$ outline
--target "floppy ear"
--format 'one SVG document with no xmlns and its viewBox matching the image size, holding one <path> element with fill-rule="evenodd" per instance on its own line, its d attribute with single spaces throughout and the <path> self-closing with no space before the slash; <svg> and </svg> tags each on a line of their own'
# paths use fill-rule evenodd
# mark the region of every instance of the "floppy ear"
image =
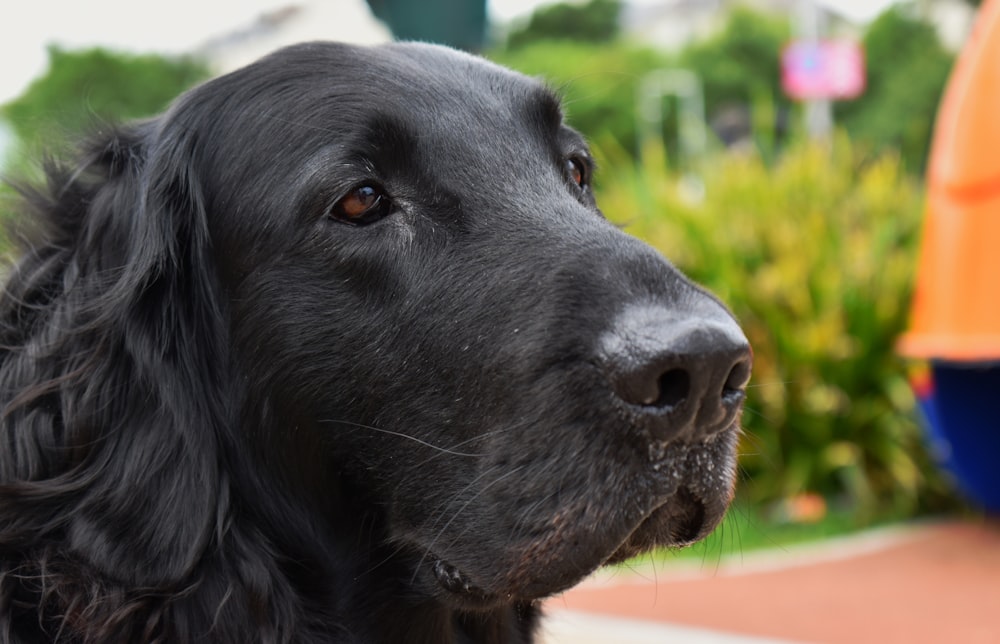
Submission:
<svg viewBox="0 0 1000 644">
<path fill-rule="evenodd" d="M 90 149 L 81 165 L 72 171 L 49 170 L 50 196 L 29 195 L 35 214 L 46 222 L 45 241 L 32 247 L 16 267 L 0 304 L 0 393 L 3 399 L 0 459 L 0 552 L 46 562 L 50 573 L 76 567 L 134 587 L 163 588 L 190 574 L 221 521 L 228 488 L 220 469 L 218 442 L 228 417 L 227 333 L 210 245 L 204 202 L 192 159 L 193 141 L 188 135 L 166 136 L 155 120 L 131 130 L 118 130 Z"/>
</svg>

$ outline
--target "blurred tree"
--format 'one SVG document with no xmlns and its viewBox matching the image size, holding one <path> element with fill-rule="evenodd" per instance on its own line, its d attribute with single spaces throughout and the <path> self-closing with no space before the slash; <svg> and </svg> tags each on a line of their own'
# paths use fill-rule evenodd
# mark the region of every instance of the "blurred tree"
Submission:
<svg viewBox="0 0 1000 644">
<path fill-rule="evenodd" d="M 729 144 L 735 139 L 764 135 L 772 139 L 780 124 L 777 119 L 791 107 L 780 88 L 780 57 L 782 48 L 790 39 L 790 27 L 787 20 L 738 6 L 731 12 L 723 29 L 716 35 L 689 45 L 681 51 L 678 64 L 698 74 L 702 80 L 705 96 L 706 116 L 715 126 L 716 132 Z M 723 128 L 743 131 L 722 132 Z M 733 119 L 743 123 L 728 125 Z"/>
<path fill-rule="evenodd" d="M 527 24 L 509 35 L 507 42 L 508 48 L 518 48 L 534 42 L 549 40 L 570 40 L 593 43 L 609 42 L 615 39 L 620 32 L 619 17 L 622 6 L 621 0 L 590 0 L 585 4 L 560 3 L 541 7 L 533 12 Z"/>
<path fill-rule="evenodd" d="M 865 93 L 855 101 L 841 102 L 835 105 L 835 118 L 853 138 L 867 143 L 877 149 L 898 148 L 908 169 L 920 171 L 924 167 L 929 149 L 932 129 L 937 107 L 954 58 L 942 47 L 934 28 L 902 6 L 893 6 L 873 21 L 864 35 L 863 42 L 867 63 L 867 85 Z"/>
<path fill-rule="evenodd" d="M 625 150 L 630 154 L 636 153 L 636 87 L 646 72 L 667 66 L 667 57 L 656 50 L 630 45 L 620 40 L 600 47 L 585 42 L 548 40 L 540 41 L 514 48 L 489 52 L 492 59 L 529 75 L 543 77 L 562 97 L 568 121 L 599 147 L 611 147 Z"/>
<path fill-rule="evenodd" d="M 730 13 L 722 30 L 707 39 L 691 43 L 674 57 L 629 45 L 619 39 L 595 49 L 593 42 L 569 41 L 570 30 L 557 27 L 572 23 L 568 17 L 591 6 L 587 5 L 554 5 L 538 11 L 523 31 L 513 34 L 506 49 L 491 52 L 491 57 L 527 73 L 544 75 L 565 95 L 572 123 L 599 143 L 611 141 L 630 152 L 635 153 L 635 86 L 646 73 L 665 67 L 682 67 L 694 71 L 703 81 L 706 115 L 721 140 L 728 145 L 753 141 L 767 160 L 772 160 L 784 142 L 788 114 L 795 108 L 780 87 L 780 54 L 792 33 L 787 19 L 739 7 Z M 860 148 L 872 151 L 898 149 L 910 171 L 921 171 L 926 158 L 935 111 L 953 59 L 938 41 L 935 30 L 904 7 L 894 6 L 876 19 L 863 36 L 868 68 L 867 91 L 859 99 L 835 103 L 835 119 L 858 141 Z M 664 136 L 671 153 L 676 136 L 676 119 L 666 118 Z"/>
<path fill-rule="evenodd" d="M 19 98 L 0 106 L 0 117 L 8 124 L 16 140 L 0 160 L 5 175 L 31 176 L 38 172 L 37 160 L 43 147 L 47 152 L 64 144 L 101 121 L 119 121 L 151 115 L 160 111 L 181 92 L 209 75 L 208 67 L 188 57 L 176 60 L 154 55 L 134 55 L 114 53 L 101 49 L 69 52 L 52 46 L 49 50 L 49 69 L 45 75 L 35 80 Z M 0 220 L 6 220 L 16 208 L 13 188 L 0 180 Z M 8 247 L 8 240 L 0 232 L 0 253 Z"/>
<path fill-rule="evenodd" d="M 511 35 L 506 49 L 492 52 L 491 57 L 526 73 L 544 76 L 564 94 L 571 123 L 600 145 L 611 143 L 631 153 L 636 153 L 636 86 L 647 73 L 663 68 L 680 67 L 691 69 L 703 79 L 708 119 L 721 123 L 718 129 L 727 128 L 735 111 L 740 122 L 735 139 L 750 135 L 751 122 L 773 137 L 776 116 L 787 109 L 780 92 L 779 63 L 780 51 L 789 36 L 788 22 L 740 7 L 731 13 L 722 31 L 710 39 L 691 44 L 676 57 L 614 39 L 595 49 L 593 42 L 615 37 L 611 34 L 569 28 L 574 16 L 604 25 L 615 24 L 620 6 L 617 1 L 593 0 L 588 5 L 554 5 L 538 10 L 524 29 Z M 675 118 L 665 118 L 664 137 L 672 153 L 677 139 Z M 593 5 L 613 6 L 615 19 L 600 17 Z M 590 34 L 575 37 L 570 42 L 571 33 Z"/>
<path fill-rule="evenodd" d="M 721 32 L 707 39 L 690 44 L 681 52 L 680 64 L 697 72 L 702 77 L 706 95 L 706 106 L 710 112 L 725 104 L 740 103 L 749 104 L 762 87 L 776 98 L 780 97 L 780 56 L 782 48 L 789 40 L 790 30 L 787 20 L 740 7 L 733 10 Z"/>
<path fill-rule="evenodd" d="M 41 141 L 50 142 L 55 134 L 57 139 L 83 131 L 97 120 L 125 120 L 153 114 L 163 109 L 178 93 L 210 75 L 204 64 L 188 58 L 171 59 L 156 55 L 135 55 L 111 52 L 100 48 L 81 51 L 68 51 L 55 47 L 49 47 L 49 68 L 46 74 L 34 81 L 20 97 L 0 107 L 0 115 L 9 123 L 21 146 L 21 154 L 37 146 Z"/>
</svg>

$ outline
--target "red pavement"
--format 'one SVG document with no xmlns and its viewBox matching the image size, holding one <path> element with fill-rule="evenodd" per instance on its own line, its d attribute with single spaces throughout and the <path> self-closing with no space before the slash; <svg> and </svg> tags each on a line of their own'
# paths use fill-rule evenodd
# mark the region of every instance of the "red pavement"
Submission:
<svg viewBox="0 0 1000 644">
<path fill-rule="evenodd" d="M 987 644 L 1000 644 L 1000 522 L 976 521 L 911 526 L 828 542 L 816 546 L 742 557 L 742 561 L 708 562 L 693 570 L 674 565 L 591 580 L 548 603 L 549 612 L 570 611 L 634 619 L 743 635 L 822 644 Z M 623 631 L 616 644 L 629 642 Z"/>
</svg>

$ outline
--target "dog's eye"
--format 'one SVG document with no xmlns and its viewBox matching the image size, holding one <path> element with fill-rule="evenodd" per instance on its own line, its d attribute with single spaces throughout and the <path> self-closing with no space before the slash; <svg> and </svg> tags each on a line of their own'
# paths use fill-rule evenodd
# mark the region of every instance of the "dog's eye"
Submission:
<svg viewBox="0 0 1000 644">
<path fill-rule="evenodd" d="M 343 197 L 332 206 L 329 216 L 340 221 L 356 225 L 363 225 L 375 222 L 391 213 L 393 206 L 391 201 L 384 191 L 378 187 L 370 184 L 363 184 L 352 189 Z"/>
<path fill-rule="evenodd" d="M 566 159 L 566 169 L 570 178 L 578 187 L 582 189 L 587 187 L 589 179 L 588 174 L 588 168 L 586 162 L 577 156 L 573 156 Z"/>
</svg>

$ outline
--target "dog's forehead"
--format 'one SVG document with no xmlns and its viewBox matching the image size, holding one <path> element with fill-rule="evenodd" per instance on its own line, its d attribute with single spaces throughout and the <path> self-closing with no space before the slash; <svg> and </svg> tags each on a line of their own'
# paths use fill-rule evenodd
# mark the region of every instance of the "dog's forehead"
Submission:
<svg viewBox="0 0 1000 644">
<path fill-rule="evenodd" d="M 506 100 L 533 98 L 537 92 L 547 91 L 538 81 L 479 57 L 442 46 L 419 43 L 395 43 L 376 47 L 352 47 L 347 54 L 331 52 L 332 64 L 358 69 L 362 75 L 371 74 L 373 80 L 384 84 L 387 89 L 403 90 L 414 95 L 425 94 L 445 98 L 454 95 L 464 96 L 471 93 L 488 96 L 501 97 Z"/>
<path fill-rule="evenodd" d="M 271 198 L 259 177 L 283 175 L 282 185 L 302 187 L 318 175 L 345 174 L 413 175 L 416 167 L 439 184 L 478 170 L 491 173 L 501 164 L 512 174 L 533 176 L 550 163 L 553 149 L 562 145 L 567 133 L 557 96 L 542 83 L 480 58 L 438 46 L 407 43 L 368 47 L 328 43 L 313 43 L 286 48 L 254 64 L 195 89 L 176 104 L 165 120 L 164 133 L 179 139 L 194 134 L 199 168 L 226 168 L 227 178 L 205 189 L 223 196 L 238 192 L 251 201 Z"/>
<path fill-rule="evenodd" d="M 419 126 L 425 134 L 437 127 L 469 129 L 477 125 L 502 125 L 504 120 L 532 119 L 559 123 L 562 118 L 560 103 L 554 92 L 540 82 L 476 56 L 441 46 L 418 43 L 400 43 L 371 47 L 316 43 L 290 49 L 272 61 L 279 73 L 301 74 L 304 81 L 301 96 L 294 102 L 306 112 L 321 118 L 342 120 L 356 113 L 380 113 Z"/>
</svg>

